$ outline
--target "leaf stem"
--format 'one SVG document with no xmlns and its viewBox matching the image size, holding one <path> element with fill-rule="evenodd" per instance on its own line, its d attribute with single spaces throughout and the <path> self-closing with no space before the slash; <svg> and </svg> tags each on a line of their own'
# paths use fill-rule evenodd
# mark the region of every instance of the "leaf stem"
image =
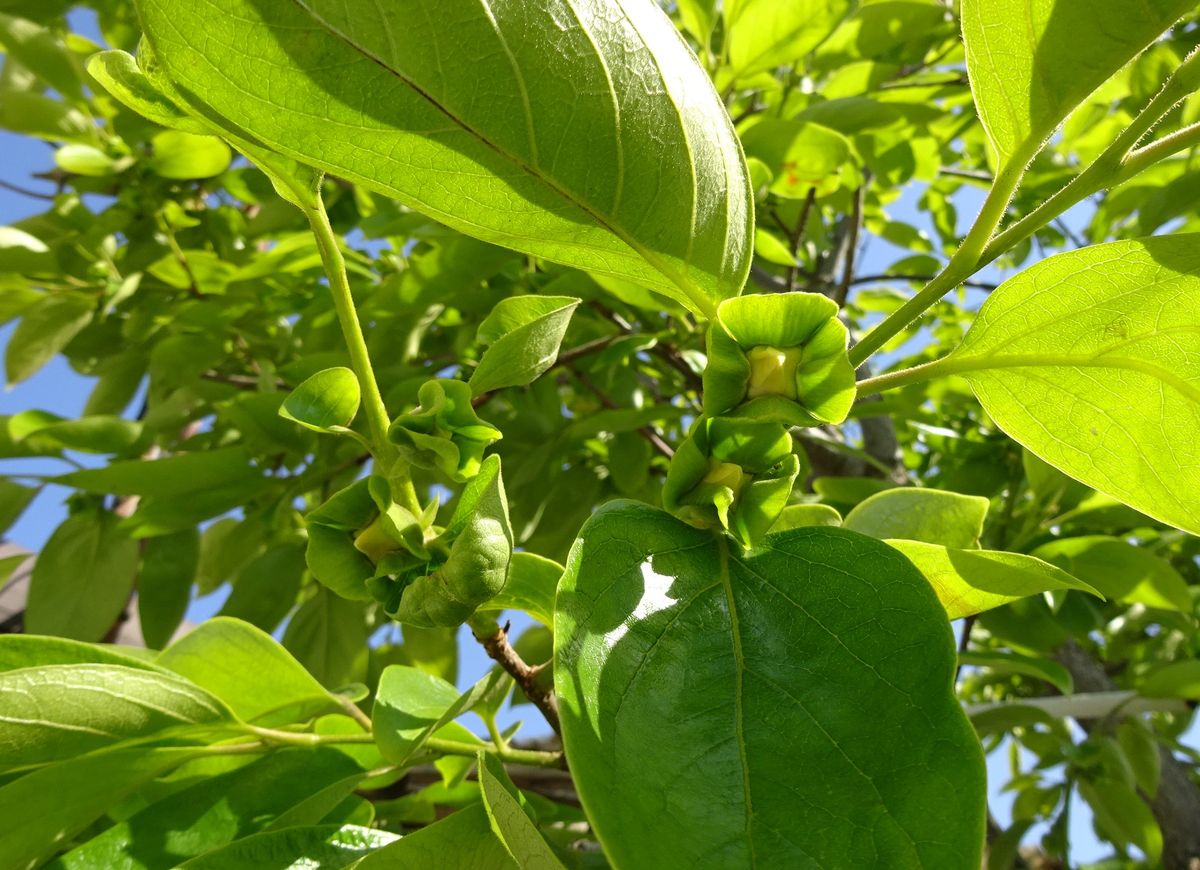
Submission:
<svg viewBox="0 0 1200 870">
<path fill-rule="evenodd" d="M 955 367 L 951 361 L 951 357 L 947 356 L 936 360 L 913 367 L 886 373 L 859 381 L 857 385 L 857 394 L 859 398 L 910 385 L 948 374 L 954 373 Z"/>
<path fill-rule="evenodd" d="M 421 515 L 421 508 L 406 467 L 388 438 L 390 420 L 376 379 L 350 287 L 343 256 L 319 191 L 301 207 L 308 219 L 324 265 L 337 316 L 363 399 L 363 410 L 367 420 L 373 456 L 383 474 L 389 478 L 404 506 L 416 515 Z"/>
<path fill-rule="evenodd" d="M 1011 156 L 994 179 L 987 198 L 973 226 L 946 267 L 915 296 L 881 322 L 850 350 L 850 361 L 857 367 L 944 295 L 984 266 L 1072 206 L 1092 194 L 1125 181 L 1159 160 L 1184 148 L 1200 143 L 1200 125 L 1192 125 L 1142 149 L 1133 150 L 1145 135 L 1176 105 L 1192 93 L 1200 83 L 1200 51 L 1195 51 L 1174 71 L 1161 90 L 1143 108 L 1123 132 L 1086 168 L 1055 194 L 1003 232 L 996 231 L 1029 163 L 1036 154 L 1038 146 Z"/>
<path fill-rule="evenodd" d="M 521 749 L 510 747 L 501 748 L 492 743 L 473 744 L 462 741 L 430 737 L 425 741 L 424 746 L 444 755 L 454 755 L 475 758 L 481 749 L 497 756 L 502 762 L 541 767 L 563 767 L 563 753 Z"/>
<path fill-rule="evenodd" d="M 856 369 L 888 341 L 956 286 L 976 272 L 983 253 L 1001 221 L 1024 173 L 1027 158 L 1023 155 L 1014 155 L 995 177 L 989 192 L 971 229 L 945 268 L 920 291 L 863 337 L 849 352 L 850 361 Z"/>
<path fill-rule="evenodd" d="M 312 747 L 333 744 L 370 744 L 376 742 L 372 733 L 355 734 L 321 734 L 310 732 L 295 732 L 250 725 L 245 725 L 247 732 L 259 737 L 264 743 L 271 744 Z"/>
</svg>

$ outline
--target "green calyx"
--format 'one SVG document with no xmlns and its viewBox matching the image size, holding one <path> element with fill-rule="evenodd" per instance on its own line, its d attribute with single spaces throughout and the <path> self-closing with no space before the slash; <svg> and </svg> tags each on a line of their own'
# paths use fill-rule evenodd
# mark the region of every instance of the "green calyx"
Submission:
<svg viewBox="0 0 1200 870">
<path fill-rule="evenodd" d="M 663 491 L 663 506 L 689 524 L 703 528 L 719 528 L 727 531 L 745 547 L 749 547 L 766 533 L 786 505 L 795 479 L 799 472 L 799 460 L 792 452 L 792 440 L 785 426 L 777 422 L 727 417 L 702 419 L 679 448 L 672 461 Z"/>
<path fill-rule="evenodd" d="M 848 332 L 837 316 L 838 306 L 824 295 L 809 293 L 755 294 L 724 300 L 708 333 L 708 362 L 704 376 L 704 409 L 707 416 L 735 415 L 803 426 L 843 422 L 855 399 L 855 372 L 847 356 Z"/>
<path fill-rule="evenodd" d="M 437 378 L 422 385 L 418 394 L 420 406 L 416 411 L 398 416 L 390 426 L 389 437 L 406 461 L 421 468 L 440 471 L 455 481 L 463 483 L 478 474 L 486 447 L 503 437 L 498 429 L 482 420 L 475 412 L 471 404 L 471 389 L 465 382 Z"/>
<path fill-rule="evenodd" d="M 358 481 L 339 492 L 307 516 L 309 537 L 306 562 L 317 580 L 344 598 L 377 600 L 389 616 L 403 623 L 427 628 L 458 626 L 500 591 L 506 582 L 513 544 L 498 456 L 484 459 L 477 475 L 464 487 L 449 523 L 443 529 L 432 525 L 432 507 L 420 519 L 392 501 L 390 484 L 380 476 Z"/>
<path fill-rule="evenodd" d="M 417 517 L 393 500 L 391 486 L 385 478 L 374 475 L 350 485 L 332 496 L 322 505 L 309 513 L 306 518 L 308 529 L 307 564 L 317 580 L 341 596 L 352 599 L 366 599 L 373 596 L 367 584 L 389 564 L 422 562 L 430 558 L 433 530 L 429 528 L 428 517 Z"/>
<path fill-rule="evenodd" d="M 388 615 L 400 622 L 421 627 L 454 627 L 463 623 L 479 608 L 500 592 L 507 580 L 513 547 L 513 541 L 499 457 L 490 455 L 482 464 L 477 475 L 464 488 L 450 521 L 431 546 L 444 557 L 397 575 L 387 600 L 380 598 Z"/>
</svg>

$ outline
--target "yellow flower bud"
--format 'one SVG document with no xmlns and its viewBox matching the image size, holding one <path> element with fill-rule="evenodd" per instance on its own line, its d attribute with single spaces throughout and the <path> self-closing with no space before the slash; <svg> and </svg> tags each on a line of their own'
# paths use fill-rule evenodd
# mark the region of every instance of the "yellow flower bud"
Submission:
<svg viewBox="0 0 1200 870">
<path fill-rule="evenodd" d="M 779 395 L 793 400 L 797 398 L 796 379 L 796 371 L 804 353 L 803 348 L 790 348 L 785 350 L 770 346 L 758 346 L 750 349 L 746 355 L 751 367 L 750 377 L 746 396 L 751 399 L 765 395 Z"/>
<path fill-rule="evenodd" d="M 748 480 L 748 476 L 739 465 L 715 460 L 710 460 L 710 467 L 701 482 L 726 487 L 732 490 L 736 496 Z"/>
</svg>

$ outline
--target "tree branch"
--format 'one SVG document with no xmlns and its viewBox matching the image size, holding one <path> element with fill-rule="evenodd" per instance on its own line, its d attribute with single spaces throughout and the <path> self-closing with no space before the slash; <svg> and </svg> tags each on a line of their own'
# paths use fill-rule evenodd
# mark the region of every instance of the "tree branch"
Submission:
<svg viewBox="0 0 1200 870">
<path fill-rule="evenodd" d="M 493 621 L 489 624 L 470 623 L 472 633 L 491 659 L 495 661 L 512 677 L 542 714 L 556 733 L 562 735 L 556 699 L 552 687 L 547 685 L 543 675 L 550 672 L 542 666 L 529 666 L 508 642 L 508 634 L 511 624 L 506 622 L 503 627 Z"/>
</svg>

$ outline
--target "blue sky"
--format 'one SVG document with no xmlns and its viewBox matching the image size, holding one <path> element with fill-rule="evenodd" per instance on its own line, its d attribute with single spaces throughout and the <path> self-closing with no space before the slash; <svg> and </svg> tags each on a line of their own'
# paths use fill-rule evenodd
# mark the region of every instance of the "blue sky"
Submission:
<svg viewBox="0 0 1200 870">
<path fill-rule="evenodd" d="M 94 382 L 73 372 L 61 357 L 57 357 L 32 379 L 0 394 L 0 414 L 8 415 L 35 407 L 66 416 L 79 416 Z M 32 189 L 51 192 L 51 186 L 30 177 L 32 173 L 53 168 L 53 148 L 46 143 L 0 131 L 0 179 Z M 63 500 L 68 490 L 49 484 L 10 531 L 9 540 L 36 551 L 65 515 Z M 1075 862 L 1094 860 L 1109 853 L 1092 835 L 1088 812 L 1077 799 L 1071 815 Z M 42 211 L 48 203 L 0 188 L 0 226 Z M 465 631 L 460 644 L 460 682 L 464 687 L 486 672 L 491 663 Z M 881 240 L 873 240 L 861 260 L 861 273 L 877 273 L 907 253 Z M 890 208 L 894 217 L 921 227 L 934 236 L 928 218 L 916 211 L 915 204 L 920 192 L 915 189 Z M 54 474 L 64 470 L 61 464 L 51 460 L 27 460 L 5 463 L 4 473 Z M 523 718 L 528 724 L 530 734 L 546 732 L 538 714 L 527 706 L 503 713 L 503 725 Z M 188 617 L 197 621 L 217 612 L 226 593 L 222 591 L 193 603 Z M 990 756 L 989 768 L 993 782 L 1007 782 L 1007 753 L 1001 749 Z M 958 201 L 960 221 L 969 221 L 981 195 L 968 187 Z M 991 804 L 1002 824 L 1008 822 L 1011 799 L 991 788 Z M 89 15 L 75 15 L 75 27 L 94 38 L 98 38 Z M 1087 207 L 1080 207 L 1068 216 L 1068 223 L 1075 229 L 1086 223 Z M 0 329 L 0 343 L 6 344 L 14 326 L 10 324 Z M 1004 276 L 990 269 L 982 280 L 998 280 Z"/>
</svg>

